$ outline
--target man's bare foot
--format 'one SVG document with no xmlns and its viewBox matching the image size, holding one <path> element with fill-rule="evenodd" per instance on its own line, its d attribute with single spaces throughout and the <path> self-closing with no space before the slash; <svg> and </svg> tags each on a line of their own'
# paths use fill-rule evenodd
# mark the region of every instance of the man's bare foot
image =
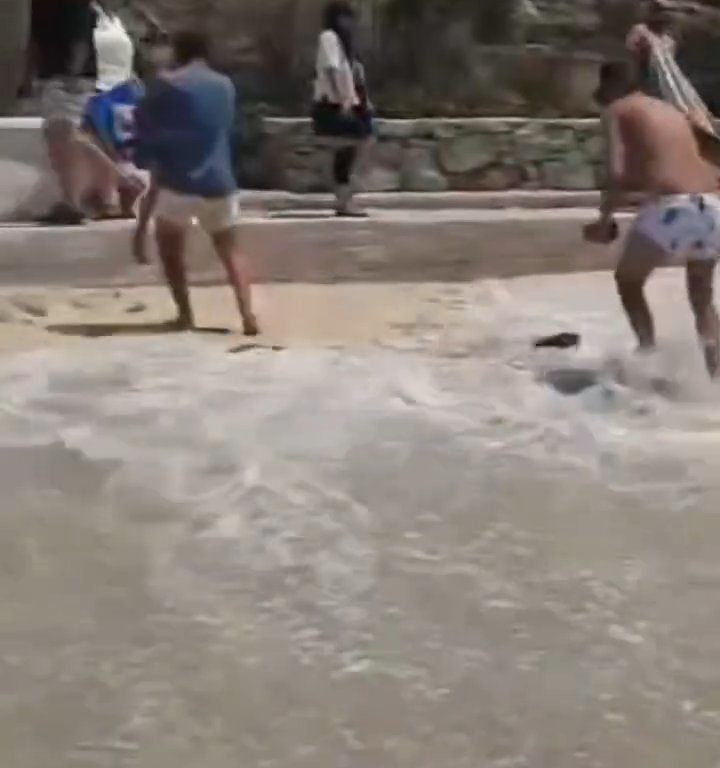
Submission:
<svg viewBox="0 0 720 768">
<path fill-rule="evenodd" d="M 259 324 L 255 315 L 251 313 L 243 317 L 243 327 L 244 335 L 252 337 L 260 334 L 260 329 Z"/>
<path fill-rule="evenodd" d="M 136 206 L 140 198 L 145 191 L 145 187 L 135 185 L 125 184 L 119 188 L 119 202 L 120 208 L 126 218 L 135 218 Z"/>
<path fill-rule="evenodd" d="M 711 379 L 715 380 L 718 379 L 718 374 L 720 367 L 720 356 L 718 348 L 716 344 L 711 342 L 703 344 L 703 351 L 706 368 Z"/>
<path fill-rule="evenodd" d="M 150 260 L 147 252 L 148 248 L 147 237 L 144 233 L 137 231 L 133 237 L 132 249 L 134 258 L 137 264 L 144 265 L 150 264 Z"/>
<path fill-rule="evenodd" d="M 635 350 L 635 355 L 647 357 L 653 355 L 657 350 L 657 345 L 653 342 L 642 342 L 644 343 L 639 343 Z"/>
<path fill-rule="evenodd" d="M 169 321 L 168 326 L 173 330 L 180 332 L 193 330 L 195 327 L 194 317 L 179 315 L 175 320 Z"/>
</svg>

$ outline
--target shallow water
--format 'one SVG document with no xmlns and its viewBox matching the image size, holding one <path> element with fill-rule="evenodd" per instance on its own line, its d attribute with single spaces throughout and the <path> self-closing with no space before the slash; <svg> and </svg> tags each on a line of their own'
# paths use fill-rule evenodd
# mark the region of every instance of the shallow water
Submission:
<svg viewBox="0 0 720 768">
<path fill-rule="evenodd" d="M 720 582 L 720 398 L 703 377 L 677 275 L 662 276 L 653 290 L 666 343 L 658 359 L 637 362 L 627 356 L 628 336 L 605 275 L 532 279 L 448 289 L 446 327 L 410 329 L 406 343 L 345 350 L 250 351 L 237 356 L 193 338 L 102 341 L 82 352 L 40 352 L 5 361 L 0 369 L 0 479 L 5 496 L 0 554 L 0 746 L 5 767 L 102 766 L 411 768 L 714 767 L 720 763 L 720 621 L 716 607 Z M 533 352 L 528 340 L 566 329 L 584 334 L 581 352 Z M 590 371 L 598 383 L 569 398 L 548 385 L 549 372 Z"/>
</svg>

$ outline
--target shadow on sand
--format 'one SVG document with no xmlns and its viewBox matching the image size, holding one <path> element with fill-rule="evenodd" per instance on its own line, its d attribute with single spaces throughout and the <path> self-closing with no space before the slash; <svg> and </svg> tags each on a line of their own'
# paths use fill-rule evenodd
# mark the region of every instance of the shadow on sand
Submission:
<svg viewBox="0 0 720 768">
<path fill-rule="evenodd" d="M 147 336 L 187 332 L 185 329 L 180 329 L 174 321 L 158 323 L 92 323 L 60 324 L 46 326 L 49 332 L 67 336 L 90 338 L 100 338 L 116 336 Z M 221 327 L 196 327 L 190 332 L 200 334 L 229 335 L 233 333 L 232 329 Z"/>
<path fill-rule="evenodd" d="M 260 342 L 245 342 L 228 350 L 230 354 L 238 354 L 258 350 L 263 350 L 277 352 L 285 351 L 286 347 L 276 344 L 264 344 Z"/>
<path fill-rule="evenodd" d="M 269 213 L 268 218 L 275 220 L 296 221 L 338 220 L 338 218 L 334 210 L 330 209 L 319 209 L 317 210 L 298 210 L 276 211 Z"/>
</svg>

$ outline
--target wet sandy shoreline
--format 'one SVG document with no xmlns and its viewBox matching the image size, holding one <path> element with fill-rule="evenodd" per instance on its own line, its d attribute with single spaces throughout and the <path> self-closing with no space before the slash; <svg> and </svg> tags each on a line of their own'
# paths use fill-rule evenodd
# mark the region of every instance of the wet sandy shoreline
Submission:
<svg viewBox="0 0 720 768">
<path fill-rule="evenodd" d="M 263 325 L 263 334 L 254 340 L 242 335 L 231 292 L 224 286 L 193 287 L 192 294 L 199 334 L 209 342 L 223 345 L 230 349 L 239 347 L 308 346 L 320 347 L 366 344 L 402 338 L 409 333 L 423 333 L 448 323 L 463 289 L 451 284 L 375 285 L 315 285 L 289 284 L 256 286 L 256 310 Z M 0 290 L 0 354 L 48 347 L 88 345 L 101 338 L 133 336 L 160 336 L 172 331 L 164 326 L 173 316 L 173 305 L 163 285 L 116 289 L 76 289 L 64 288 L 36 289 L 5 287 Z"/>
</svg>

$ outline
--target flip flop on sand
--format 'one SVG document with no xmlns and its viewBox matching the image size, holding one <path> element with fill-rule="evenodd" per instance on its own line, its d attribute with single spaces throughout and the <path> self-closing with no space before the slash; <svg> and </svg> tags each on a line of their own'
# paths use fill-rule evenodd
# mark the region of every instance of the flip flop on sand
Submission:
<svg viewBox="0 0 720 768">
<path fill-rule="evenodd" d="M 534 347 L 538 349 L 543 348 L 551 348 L 564 349 L 579 348 L 581 341 L 581 336 L 576 333 L 570 333 L 566 332 L 551 336 L 540 338 L 534 342 Z"/>
</svg>

